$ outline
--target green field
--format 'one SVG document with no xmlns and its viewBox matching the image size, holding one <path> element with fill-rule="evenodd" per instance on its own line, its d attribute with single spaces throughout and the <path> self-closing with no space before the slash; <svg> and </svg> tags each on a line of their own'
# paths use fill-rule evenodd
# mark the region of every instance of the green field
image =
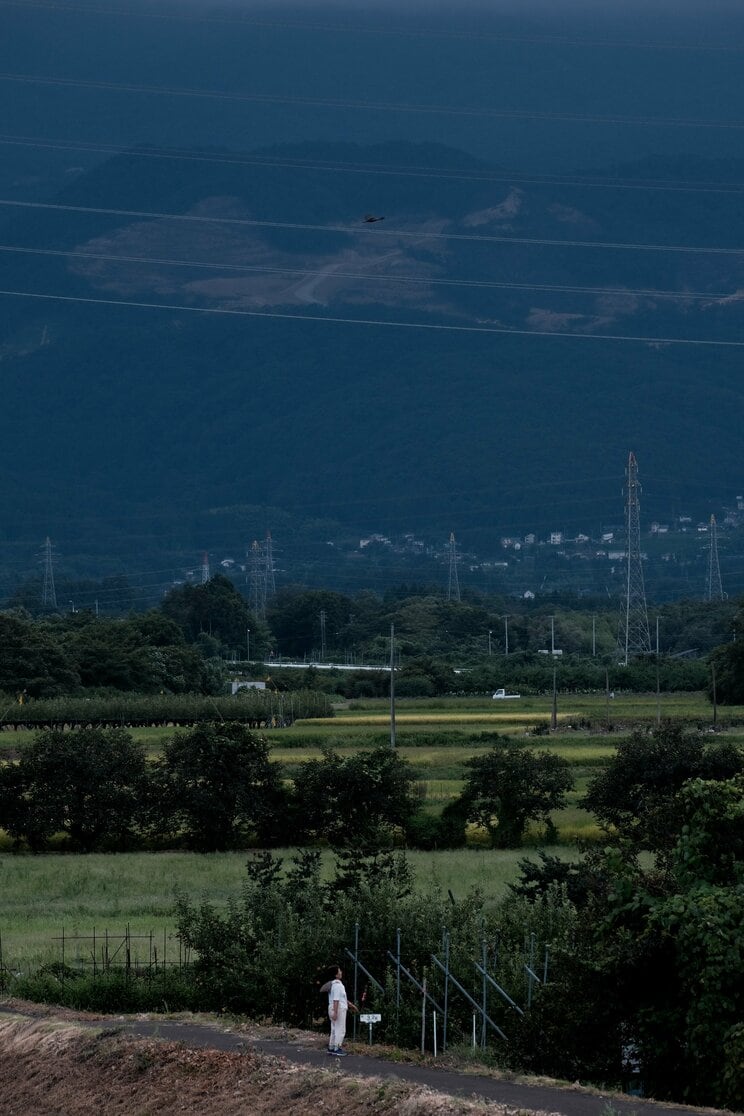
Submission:
<svg viewBox="0 0 744 1116">
<path fill-rule="evenodd" d="M 177 949 L 173 911 L 176 894 L 185 893 L 196 899 L 205 896 L 217 904 L 225 904 L 230 896 L 239 896 L 246 860 L 246 852 L 211 854 L 163 852 L 149 853 L 70 855 L 46 854 L 37 856 L 0 854 L 0 880 L 2 884 L 2 905 L 0 909 L 0 943 L 3 963 L 13 971 L 26 971 L 42 962 L 59 959 L 64 931 L 66 960 L 91 954 L 93 932 L 100 941 L 106 930 L 111 935 L 123 934 L 127 925 L 133 935 L 154 934 L 155 943 L 162 943 L 165 932 L 169 951 Z M 451 890 L 456 899 L 463 898 L 470 888 L 478 885 L 489 898 L 498 899 L 518 873 L 519 860 L 537 855 L 535 850 L 498 851 L 476 848 L 435 853 L 412 850 L 408 855 L 418 886 L 434 885 Z M 277 856 L 291 857 L 291 850 L 277 850 Z M 330 872 L 331 856 L 326 852 L 323 861 Z M 572 850 L 564 849 L 559 853 L 570 858 Z M 75 936 L 84 936 L 87 941 L 74 941 Z"/>
<path fill-rule="evenodd" d="M 616 741 L 637 725 L 653 726 L 658 714 L 704 729 L 711 725 L 711 707 L 702 694 L 663 694 L 658 710 L 656 695 L 619 695 L 608 703 L 604 694 L 560 696 L 558 731 L 534 735 L 535 726 L 550 720 L 551 696 L 522 698 L 518 710 L 493 709 L 498 703 L 482 698 L 405 699 L 398 702 L 398 753 L 411 763 L 424 808 L 435 812 L 460 792 L 467 759 L 488 749 L 487 733 L 514 736 L 535 749 L 552 751 L 569 761 L 576 784 L 565 809 L 553 815 L 562 845 L 555 851 L 571 857 L 574 839 L 599 836 L 594 818 L 581 808 L 580 801 L 590 777 L 615 753 Z M 93 929 L 121 934 L 127 924 L 133 933 L 155 933 L 159 940 L 173 930 L 173 901 L 177 891 L 207 897 L 220 904 L 239 892 L 246 853 L 201 855 L 181 852 L 149 852 L 82 856 L 71 854 L 17 855 L 0 850 L 0 932 L 3 963 L 17 969 L 55 955 L 54 936 L 92 935 Z M 389 742 L 386 701 L 347 702 L 332 720 L 299 722 L 290 728 L 267 731 L 274 757 L 290 779 L 299 765 L 320 756 L 325 746 L 344 753 Z M 482 835 L 471 831 L 469 849 L 438 852 L 412 851 L 409 856 L 419 884 L 434 880 L 460 898 L 474 884 L 496 899 L 514 877 L 521 856 L 535 856 L 540 832 L 528 833 L 528 849 L 511 853 L 484 848 Z M 744 745 L 744 708 L 719 710 L 719 727 L 728 738 Z M 131 730 L 154 758 L 173 728 L 148 728 Z M 0 757 L 14 758 L 32 734 L 6 731 L 0 733 Z"/>
</svg>

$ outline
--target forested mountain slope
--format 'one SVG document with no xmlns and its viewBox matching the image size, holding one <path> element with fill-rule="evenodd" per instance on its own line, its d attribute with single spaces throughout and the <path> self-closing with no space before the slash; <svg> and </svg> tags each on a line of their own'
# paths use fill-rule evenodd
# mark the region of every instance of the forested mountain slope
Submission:
<svg viewBox="0 0 744 1116">
<path fill-rule="evenodd" d="M 595 530 L 603 519 L 622 520 L 622 476 L 629 448 L 640 461 L 646 515 L 666 515 L 683 500 L 699 513 L 742 487 L 740 433 L 744 416 L 740 349 L 717 343 L 741 341 L 744 223 L 737 183 L 744 181 L 744 161 L 651 160 L 567 179 L 517 180 L 502 169 L 440 144 L 315 144 L 236 152 L 140 150 L 111 157 L 73 180 L 43 208 L 3 207 L 2 243 L 24 250 L 0 254 L 0 288 L 55 298 L 10 298 L 0 329 L 0 361 L 6 418 L 0 510 L 17 537 L 65 536 L 94 550 L 97 524 L 117 522 L 150 553 L 178 537 L 188 546 L 192 519 L 211 508 L 253 503 L 369 529 L 477 532 L 480 539 L 513 530 Z"/>
</svg>

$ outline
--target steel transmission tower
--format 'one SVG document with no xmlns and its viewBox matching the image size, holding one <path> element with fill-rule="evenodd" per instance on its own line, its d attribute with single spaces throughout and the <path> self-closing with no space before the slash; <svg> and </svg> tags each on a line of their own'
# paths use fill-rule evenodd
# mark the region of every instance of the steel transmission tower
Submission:
<svg viewBox="0 0 744 1116">
<path fill-rule="evenodd" d="M 53 551 L 51 541 L 48 536 L 42 549 L 44 565 L 44 569 L 42 593 L 42 608 L 46 609 L 57 610 L 57 600 L 54 580 L 53 563 Z"/>
<path fill-rule="evenodd" d="M 455 600 L 459 602 L 461 598 L 458 573 L 457 556 L 456 546 L 454 533 L 451 532 L 449 542 L 449 572 L 447 600 Z"/>
<path fill-rule="evenodd" d="M 265 615 L 266 599 L 266 589 L 265 562 L 263 548 L 255 539 L 249 553 L 250 577 L 249 600 L 254 615 L 262 619 Z"/>
<path fill-rule="evenodd" d="M 717 540 L 717 526 L 715 516 L 711 514 L 710 521 L 710 536 L 709 565 L 705 601 L 714 601 L 723 600 L 725 596 L 722 587 Z"/>
<path fill-rule="evenodd" d="M 267 601 L 276 594 L 275 569 L 273 555 L 273 548 L 271 532 L 267 532 L 264 549 L 265 563 L 265 600 Z"/>
<path fill-rule="evenodd" d="M 630 452 L 628 461 L 626 498 L 627 570 L 625 609 L 621 619 L 619 649 L 626 666 L 631 654 L 650 653 L 651 647 L 640 545 L 640 514 L 638 468 L 634 454 Z"/>
<path fill-rule="evenodd" d="M 204 551 L 202 556 L 201 573 L 201 583 L 206 584 L 210 579 L 210 569 L 208 553 Z"/>
</svg>

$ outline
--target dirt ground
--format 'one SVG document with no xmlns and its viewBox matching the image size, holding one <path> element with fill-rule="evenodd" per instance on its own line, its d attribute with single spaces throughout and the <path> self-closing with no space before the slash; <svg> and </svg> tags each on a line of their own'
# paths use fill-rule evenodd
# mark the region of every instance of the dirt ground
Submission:
<svg viewBox="0 0 744 1116">
<path fill-rule="evenodd" d="M 309 1069 L 256 1051 L 234 1052 L 188 1048 L 179 1044 L 81 1028 L 72 1018 L 51 1017 L 32 1019 L 10 1016 L 0 1019 L 0 1111 L 5 1116 L 151 1116 L 157 1114 L 198 1113 L 202 1116 L 301 1116 L 320 1113 L 342 1113 L 346 1116 L 479 1116 L 509 1116 L 517 1111 L 504 1106 L 455 1098 L 394 1079 L 359 1078 L 330 1069 Z"/>
</svg>

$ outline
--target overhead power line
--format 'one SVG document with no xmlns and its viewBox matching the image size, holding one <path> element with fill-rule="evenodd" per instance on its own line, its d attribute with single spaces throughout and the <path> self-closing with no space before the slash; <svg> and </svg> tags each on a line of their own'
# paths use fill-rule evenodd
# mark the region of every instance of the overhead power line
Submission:
<svg viewBox="0 0 744 1116">
<path fill-rule="evenodd" d="M 558 35 L 531 35 L 507 34 L 482 28 L 473 31 L 453 28 L 411 27 L 392 27 L 388 21 L 382 26 L 319 23 L 287 19 L 281 20 L 261 18 L 231 17 L 224 14 L 153 11 L 146 9 L 127 9 L 76 4 L 64 4 L 41 0 L 0 0 L 0 7 L 16 7 L 76 14 L 88 14 L 102 17 L 113 16 L 155 21 L 174 21 L 193 24 L 224 25 L 239 27 L 307 31 L 321 33 L 347 33 L 365 36 L 475 40 L 506 43 L 581 47 L 591 49 L 602 48 L 702 52 L 739 53 L 744 51 L 744 45 L 733 43 L 704 43 L 696 36 L 694 40 L 618 39 L 573 37 Z"/>
<path fill-rule="evenodd" d="M 712 120 L 689 118 L 628 116 L 620 114 L 607 115 L 525 109 L 494 109 L 469 106 L 434 105 L 319 97 L 299 97 L 287 94 L 233 92 L 185 87 L 164 87 L 133 83 L 123 83 L 8 72 L 0 72 L 0 81 L 31 85 L 78 88 L 120 93 L 273 105 L 307 106 L 316 108 L 349 109 L 356 111 L 375 111 L 524 121 L 528 120 L 626 126 L 739 130 L 744 129 L 744 120 Z"/>
<path fill-rule="evenodd" d="M 346 279 L 385 283 L 531 291 L 596 295 L 620 295 L 661 298 L 670 300 L 724 302 L 733 300 L 733 293 L 686 291 L 682 292 L 647 288 L 611 287 L 588 287 L 576 285 L 558 285 L 460 279 L 447 279 L 422 275 L 397 275 L 384 272 L 377 274 L 366 272 L 329 271 L 325 268 L 294 268 L 274 266 L 239 264 L 217 261 L 124 255 L 97 252 L 38 248 L 0 244 L 0 252 L 128 264 L 140 264 L 214 270 L 230 272 L 308 277 L 325 276 L 330 279 Z"/>
<path fill-rule="evenodd" d="M 303 230 L 331 234 L 411 239 L 420 242 L 426 240 L 516 244 L 563 248 L 570 247 L 578 248 L 647 251 L 734 256 L 744 255 L 744 248 L 652 244 L 646 243 L 563 240 L 544 238 L 511 237 L 486 234 L 472 234 L 383 229 L 376 225 L 338 225 L 272 221 L 249 218 L 237 218 L 98 207 L 9 199 L 0 199 L 0 206 L 114 216 L 133 217 L 150 220 L 163 220 L 249 227 Z"/>
<path fill-rule="evenodd" d="M 57 150 L 118 155 L 135 158 L 183 161 L 232 166 L 249 166 L 295 170 L 300 169 L 331 173 L 349 173 L 367 176 L 372 175 L 527 185 L 568 186 L 584 189 L 605 189 L 626 191 L 737 194 L 744 192 L 744 182 L 685 182 L 681 180 L 633 180 L 609 177 L 579 175 L 543 174 L 518 169 L 492 170 L 487 169 L 437 168 L 423 166 L 349 162 L 273 155 L 225 153 L 220 154 L 142 146 L 133 147 L 107 143 L 36 137 L 6 135 L 0 135 L 0 144 Z"/>
<path fill-rule="evenodd" d="M 738 348 L 744 348 L 744 341 L 590 333 L 582 333 L 485 326 L 469 326 L 433 323 L 349 318 L 326 315 L 307 315 L 284 312 L 273 312 L 155 303 L 144 301 L 108 299 L 3 289 L 0 296 L 24 298 L 34 300 L 50 301 L 212 315 L 238 318 L 243 317 L 330 323 L 338 325 L 409 329 L 442 332 L 488 334 L 551 338 L 566 341 L 606 341 L 643 344 Z"/>
</svg>

